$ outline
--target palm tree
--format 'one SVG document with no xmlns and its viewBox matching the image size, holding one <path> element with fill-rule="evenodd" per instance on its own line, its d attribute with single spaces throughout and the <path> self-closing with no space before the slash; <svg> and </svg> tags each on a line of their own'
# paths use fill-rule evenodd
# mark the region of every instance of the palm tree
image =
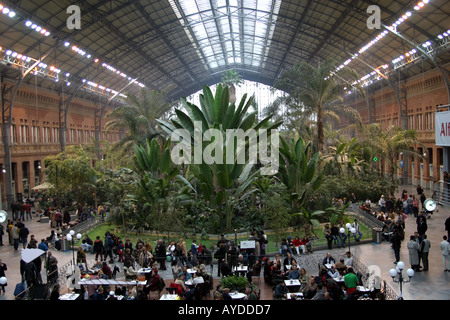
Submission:
<svg viewBox="0 0 450 320">
<path fill-rule="evenodd" d="M 323 155 L 322 159 L 325 164 L 328 164 L 328 168 L 338 169 L 338 174 L 347 174 L 354 175 L 362 170 L 365 166 L 363 155 L 363 147 L 356 137 L 349 139 L 339 133 L 334 131 L 333 133 L 337 135 L 335 138 L 333 145 L 329 145 L 327 152 Z"/>
<path fill-rule="evenodd" d="M 316 120 L 317 140 L 317 150 L 322 152 L 324 144 L 324 107 L 328 105 L 330 106 L 335 105 L 335 101 L 341 101 L 346 89 L 351 87 L 358 78 L 357 74 L 353 71 L 347 68 L 338 68 L 337 62 L 333 59 L 328 59 L 316 67 L 303 61 L 296 65 L 290 70 L 283 73 L 280 79 L 276 82 L 275 87 L 287 92 L 306 107 L 310 109 L 314 114 Z"/>
<path fill-rule="evenodd" d="M 240 74 L 235 70 L 228 70 L 223 76 L 221 80 L 221 82 L 224 86 L 228 86 L 229 87 L 230 95 L 229 101 L 232 103 L 236 102 L 236 86 L 242 85 L 243 81 Z"/>
<path fill-rule="evenodd" d="M 423 144 L 418 140 L 416 131 L 409 129 L 403 129 L 397 126 L 393 126 L 383 129 L 378 122 L 365 126 L 363 129 L 364 144 L 372 149 L 372 156 L 374 155 L 387 162 L 390 168 L 390 176 L 392 181 L 394 181 L 394 172 L 398 167 L 396 159 L 398 154 L 401 152 L 407 156 L 417 157 L 423 159 L 423 155 L 411 148 L 416 145 L 420 145 L 424 148 Z"/>
<path fill-rule="evenodd" d="M 165 91 L 161 91 L 151 90 L 147 88 L 142 88 L 137 96 L 132 93 L 128 93 L 125 99 L 125 104 L 117 108 L 110 111 L 106 116 L 107 122 L 105 126 L 106 131 L 115 129 L 124 130 L 124 136 L 115 147 L 118 149 L 122 147 L 128 152 L 133 152 L 133 144 L 144 145 L 147 139 L 151 139 L 157 136 L 162 136 L 156 119 L 160 118 L 170 111 L 174 104 L 167 101 L 166 95 Z"/>
</svg>

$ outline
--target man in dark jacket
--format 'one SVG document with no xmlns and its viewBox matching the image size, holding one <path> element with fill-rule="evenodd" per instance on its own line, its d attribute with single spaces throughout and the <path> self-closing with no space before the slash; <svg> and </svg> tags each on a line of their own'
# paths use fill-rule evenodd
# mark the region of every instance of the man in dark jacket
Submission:
<svg viewBox="0 0 450 320">
<path fill-rule="evenodd" d="M 160 270 L 166 270 L 165 262 L 166 260 L 166 248 L 165 243 L 161 240 L 159 240 L 155 249 L 155 254 L 158 261 L 160 265 Z"/>
<path fill-rule="evenodd" d="M 401 236 L 399 231 L 395 231 L 391 239 L 392 247 L 394 251 L 396 261 L 393 263 L 397 264 L 400 260 L 400 256 L 401 240 Z"/>
</svg>

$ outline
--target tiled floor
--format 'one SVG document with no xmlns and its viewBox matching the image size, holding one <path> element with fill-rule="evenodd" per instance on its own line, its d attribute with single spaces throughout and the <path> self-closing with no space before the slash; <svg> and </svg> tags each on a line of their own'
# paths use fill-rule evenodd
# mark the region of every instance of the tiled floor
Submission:
<svg viewBox="0 0 450 320">
<path fill-rule="evenodd" d="M 450 300 L 450 272 L 444 272 L 442 258 L 439 247 L 443 235 L 447 235 L 443 224 L 450 215 L 450 208 L 439 207 L 438 211 L 428 221 L 428 228 L 427 235 L 431 242 L 430 261 L 430 271 L 417 273 L 409 283 L 403 285 L 403 296 L 405 300 Z M 393 282 L 389 274 L 389 270 L 394 267 L 394 255 L 389 243 L 383 241 L 381 244 L 371 243 L 352 245 L 351 251 L 364 265 L 378 271 L 382 279 L 386 281 L 398 294 L 399 290 L 399 285 Z M 3 235 L 4 246 L 0 248 L 0 259 L 9 266 L 6 274 L 8 281 L 5 295 L 0 295 L 0 300 L 13 300 L 14 285 L 20 281 L 19 265 L 20 259 L 20 248 L 17 252 L 8 243 L 7 236 Z M 35 218 L 33 221 L 25 222 L 30 231 L 38 240 L 49 235 L 50 231 L 48 223 L 38 223 Z M 261 300 L 272 300 L 272 288 L 264 283 L 262 270 L 261 277 L 253 279 L 261 291 Z M 71 251 L 61 252 L 52 250 L 53 254 L 58 258 L 60 267 L 72 259 Z M 416 230 L 416 225 L 413 216 L 409 216 L 406 222 L 406 238 Z M 405 239 L 402 244 L 401 253 L 401 258 L 405 263 L 406 267 L 409 268 L 409 257 Z M 170 270 L 160 273 L 166 281 L 167 286 L 172 281 Z M 298 259 L 300 266 L 306 266 L 306 259 L 303 255 Z M 214 277 L 214 289 L 219 282 L 216 276 L 217 272 L 215 268 L 212 273 Z M 336 256 L 346 250 L 333 248 L 332 254 Z M 328 250 L 320 250 L 313 254 L 325 256 Z M 314 267 L 309 264 L 308 267 L 313 269 L 307 271 L 311 274 L 315 272 Z M 407 190 L 414 193 L 415 189 L 410 186 L 406 186 Z"/>
</svg>

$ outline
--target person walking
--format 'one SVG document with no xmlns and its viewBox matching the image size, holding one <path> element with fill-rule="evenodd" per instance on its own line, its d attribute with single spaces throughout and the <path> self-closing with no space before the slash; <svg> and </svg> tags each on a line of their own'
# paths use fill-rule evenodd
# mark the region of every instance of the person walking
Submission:
<svg viewBox="0 0 450 320">
<path fill-rule="evenodd" d="M 12 227 L 11 231 L 14 247 L 14 248 L 17 252 L 19 244 L 20 240 L 19 229 L 17 226 L 13 226 L 13 229 Z"/>
<path fill-rule="evenodd" d="M 448 241 L 448 240 L 447 236 L 443 236 L 443 240 L 440 244 L 440 247 L 443 259 L 444 271 L 449 271 L 448 267 L 450 258 L 450 244 Z"/>
<path fill-rule="evenodd" d="M 429 252 L 431 245 L 430 240 L 427 239 L 427 234 L 423 235 L 423 239 L 421 243 L 421 257 L 423 265 L 423 270 L 421 271 L 428 271 L 429 267 L 429 259 L 428 261 Z"/>
<path fill-rule="evenodd" d="M 402 242 L 400 233 L 398 230 L 393 233 L 391 240 L 393 251 L 394 249 L 395 260 L 394 264 L 397 264 L 400 260 L 400 256 L 401 242 L 401 240 Z"/>
</svg>

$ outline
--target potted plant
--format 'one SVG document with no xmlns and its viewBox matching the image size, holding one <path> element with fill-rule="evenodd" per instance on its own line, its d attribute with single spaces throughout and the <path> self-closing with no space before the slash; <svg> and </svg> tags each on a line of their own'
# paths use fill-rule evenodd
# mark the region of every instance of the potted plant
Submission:
<svg viewBox="0 0 450 320">
<path fill-rule="evenodd" d="M 229 288 L 231 292 L 232 291 L 236 291 L 243 292 L 245 291 L 246 287 L 250 287 L 254 288 L 254 284 L 248 281 L 247 277 L 232 275 L 232 276 L 222 277 L 220 281 L 221 284 L 223 288 Z"/>
</svg>

